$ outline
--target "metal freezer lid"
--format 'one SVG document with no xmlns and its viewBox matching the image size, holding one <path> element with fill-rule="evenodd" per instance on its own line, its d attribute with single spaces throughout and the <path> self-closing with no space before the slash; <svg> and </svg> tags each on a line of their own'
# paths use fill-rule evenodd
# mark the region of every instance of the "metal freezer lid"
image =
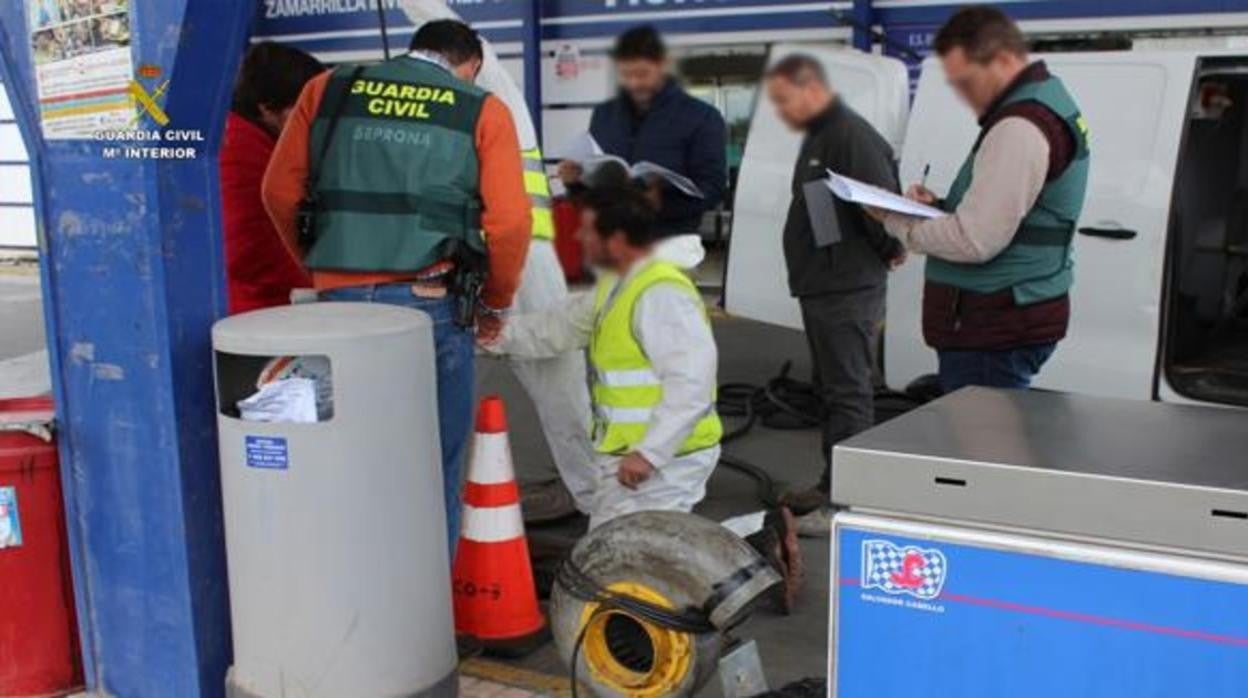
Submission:
<svg viewBox="0 0 1248 698">
<path fill-rule="evenodd" d="M 835 446 L 832 497 L 837 506 L 1015 527 L 1248 558 L 1248 412 L 1220 408 L 1170 405 L 1043 392 L 965 388 Z"/>
</svg>

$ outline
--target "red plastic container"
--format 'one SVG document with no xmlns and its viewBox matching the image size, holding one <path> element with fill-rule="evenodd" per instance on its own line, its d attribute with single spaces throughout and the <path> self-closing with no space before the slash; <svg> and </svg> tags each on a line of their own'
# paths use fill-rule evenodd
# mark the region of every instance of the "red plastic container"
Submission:
<svg viewBox="0 0 1248 698">
<path fill-rule="evenodd" d="M 59 696 L 79 689 L 83 684 L 58 456 L 50 431 L 54 413 L 51 398 L 0 400 L 0 593 L 0 697 Z"/>
<path fill-rule="evenodd" d="M 556 252 L 567 281 L 574 282 L 582 280 L 585 275 L 584 251 L 577 235 L 580 224 L 580 211 L 578 207 L 566 199 L 557 199 L 552 208 L 552 215 L 556 231 L 554 242 Z"/>
</svg>

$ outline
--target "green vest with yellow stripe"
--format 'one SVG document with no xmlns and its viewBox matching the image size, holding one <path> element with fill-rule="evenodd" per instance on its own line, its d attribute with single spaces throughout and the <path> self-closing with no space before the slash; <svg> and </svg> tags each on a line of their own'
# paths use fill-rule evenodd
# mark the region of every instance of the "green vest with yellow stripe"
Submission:
<svg viewBox="0 0 1248 698">
<path fill-rule="evenodd" d="M 1069 292 L 1073 279 L 1072 241 L 1084 203 L 1089 175 L 1090 156 L 1086 122 L 1073 98 L 1058 78 L 1051 77 L 1039 81 L 1023 84 L 1006 97 L 996 109 L 1027 101 L 1038 102 L 1062 118 L 1067 124 L 1076 141 L 1075 157 L 1063 172 L 1045 184 L 1032 208 L 1021 222 L 1010 244 L 994 258 L 982 264 L 956 263 L 929 256 L 926 265 L 926 278 L 931 281 L 978 293 L 988 294 L 1010 289 L 1018 306 L 1061 297 Z M 974 159 L 992 120 L 992 116 L 954 182 L 945 201 L 946 210 L 955 211 L 972 184 Z"/>
<path fill-rule="evenodd" d="M 447 257 L 452 241 L 459 241 L 484 254 L 480 219 L 479 164 L 474 140 L 477 123 L 487 92 L 462 81 L 441 65 L 410 56 L 404 56 L 366 68 L 351 82 L 352 66 L 338 67 L 331 76 L 310 133 L 309 162 L 317 162 L 333 111 L 345 93 L 339 123 L 321 165 L 316 195 L 319 205 L 313 241 L 304 263 L 311 269 L 368 272 L 406 272 L 418 270 Z"/>
<path fill-rule="evenodd" d="M 597 285 L 594 309 L 596 320 L 589 349 L 591 391 L 594 413 L 592 436 L 597 452 L 607 454 L 624 454 L 633 450 L 645 437 L 653 411 L 662 401 L 663 387 L 643 349 L 633 332 L 633 315 L 638 300 L 647 290 L 658 284 L 673 284 L 702 303 L 701 297 L 689 277 L 673 264 L 651 260 L 643 269 L 624 280 L 618 289 L 614 277 L 605 277 Z M 711 406 L 679 449 L 678 456 L 717 446 L 724 431 L 710 395 Z"/>
</svg>

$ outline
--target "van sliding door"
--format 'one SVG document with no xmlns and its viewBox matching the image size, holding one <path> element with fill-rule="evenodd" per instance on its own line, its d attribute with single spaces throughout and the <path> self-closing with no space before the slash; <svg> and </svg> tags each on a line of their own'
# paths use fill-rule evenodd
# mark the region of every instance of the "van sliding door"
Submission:
<svg viewBox="0 0 1248 698">
<path fill-rule="evenodd" d="M 1156 369 L 1166 243 L 1176 163 L 1195 70 L 1194 55 L 1157 53 L 1076 54 L 1053 58 L 1053 71 L 1067 82 L 1088 119 L 1091 137 L 1092 165 L 1087 201 L 1075 240 L 1075 286 L 1072 296 L 1072 321 L 1069 335 L 1036 384 L 1040 387 L 1121 397 L 1151 399 Z"/>
</svg>

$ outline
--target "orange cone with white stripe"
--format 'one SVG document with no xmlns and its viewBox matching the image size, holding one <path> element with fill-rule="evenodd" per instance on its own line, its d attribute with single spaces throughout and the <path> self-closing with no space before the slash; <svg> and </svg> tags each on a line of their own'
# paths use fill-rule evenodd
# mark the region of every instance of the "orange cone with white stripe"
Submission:
<svg viewBox="0 0 1248 698">
<path fill-rule="evenodd" d="M 453 567 L 453 600 L 457 633 L 476 639 L 488 649 L 510 654 L 522 653 L 535 647 L 545 638 L 546 623 L 539 608 L 510 450 L 503 402 L 497 395 L 482 398 L 478 409 L 476 432 L 463 498 L 462 526 Z"/>
</svg>

